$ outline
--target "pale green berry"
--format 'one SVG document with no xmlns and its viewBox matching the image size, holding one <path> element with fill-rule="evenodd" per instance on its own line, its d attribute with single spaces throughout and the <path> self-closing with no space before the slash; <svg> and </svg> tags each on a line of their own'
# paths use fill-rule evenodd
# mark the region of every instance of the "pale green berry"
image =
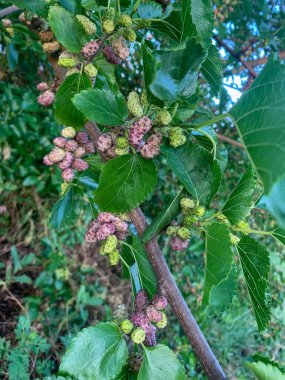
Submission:
<svg viewBox="0 0 285 380">
<path fill-rule="evenodd" d="M 116 146 L 121 149 L 127 148 L 129 145 L 128 139 L 125 137 L 118 137 L 116 141 Z"/>
<path fill-rule="evenodd" d="M 146 90 L 143 90 L 140 98 L 140 101 L 143 106 L 147 106 L 148 104 L 148 100 Z"/>
<path fill-rule="evenodd" d="M 161 311 L 160 312 L 162 316 L 162 317 L 161 321 L 157 322 L 156 325 L 158 328 L 162 329 L 166 327 L 168 321 L 165 312 Z"/>
<path fill-rule="evenodd" d="M 166 126 L 166 125 L 170 124 L 170 123 L 172 119 L 171 114 L 166 110 L 162 110 L 157 113 L 155 121 L 155 124 L 160 125 Z"/>
<path fill-rule="evenodd" d="M 115 153 L 117 156 L 121 156 L 125 155 L 129 153 L 129 147 L 125 148 L 120 148 L 116 147 L 115 149 Z"/>
<path fill-rule="evenodd" d="M 188 198 L 182 198 L 180 201 L 180 205 L 182 209 L 183 212 L 185 213 L 189 213 L 195 206 L 195 202 L 192 200 Z"/>
<path fill-rule="evenodd" d="M 132 29 L 128 29 L 124 32 L 124 36 L 128 41 L 132 42 L 136 41 L 137 37 L 136 32 Z"/>
<path fill-rule="evenodd" d="M 76 68 L 72 68 L 68 70 L 67 69 L 66 76 L 67 77 L 76 73 L 76 74 L 80 73 L 80 70 Z"/>
<path fill-rule="evenodd" d="M 238 245 L 238 244 L 240 240 L 241 239 L 237 236 L 231 233 L 230 236 L 230 240 L 232 245 Z"/>
<path fill-rule="evenodd" d="M 133 323 L 130 320 L 126 319 L 121 322 L 120 327 L 123 333 L 128 334 L 130 334 L 132 331 L 134 327 Z"/>
<path fill-rule="evenodd" d="M 244 221 L 240 221 L 237 225 L 233 226 L 236 228 L 242 230 L 241 232 L 246 235 L 248 234 L 248 230 L 250 230 L 250 227 L 248 223 Z"/>
<path fill-rule="evenodd" d="M 136 92 L 132 91 L 133 92 L 129 93 L 128 99 L 127 103 L 129 112 L 135 117 L 139 117 L 143 116 L 143 110 L 140 103 L 140 99 L 138 94 Z"/>
<path fill-rule="evenodd" d="M 103 23 L 103 29 L 105 33 L 110 34 L 114 31 L 115 27 L 114 21 L 110 19 L 106 19 Z"/>
<path fill-rule="evenodd" d="M 122 25 L 126 27 L 128 27 L 132 25 L 132 20 L 130 16 L 126 14 L 123 14 L 120 16 L 119 23 Z"/>
<path fill-rule="evenodd" d="M 176 235 L 179 228 L 178 226 L 169 226 L 166 231 L 166 234 L 170 236 L 172 236 Z"/>
<path fill-rule="evenodd" d="M 72 127 L 67 127 L 65 128 L 61 131 L 61 135 L 66 138 L 71 138 L 75 137 L 76 133 L 76 130 Z"/>
<path fill-rule="evenodd" d="M 220 213 L 217 215 L 216 214 L 216 218 L 217 220 L 225 223 L 229 221 L 228 220 L 226 216 L 224 214 Z"/>
<path fill-rule="evenodd" d="M 190 238 L 191 234 L 190 230 L 188 228 L 184 227 L 180 227 L 179 229 L 178 227 L 177 234 L 181 239 L 186 240 Z"/>
<path fill-rule="evenodd" d="M 85 16 L 81 15 L 77 15 L 76 17 L 77 19 L 80 23 L 84 29 L 85 31 L 88 35 L 92 35 L 95 34 L 97 29 L 95 23 L 93 23 L 90 19 Z"/>
<path fill-rule="evenodd" d="M 134 343 L 139 344 L 143 343 L 145 339 L 146 335 L 145 331 L 140 327 L 138 327 L 134 329 L 131 335 L 131 338 Z"/>
<path fill-rule="evenodd" d="M 59 55 L 58 65 L 64 67 L 68 68 L 72 68 L 76 66 L 78 61 L 78 59 L 76 55 L 72 53 L 70 53 L 66 51 L 65 51 Z"/>
<path fill-rule="evenodd" d="M 183 129 L 179 127 L 175 127 L 170 129 L 169 137 L 169 141 L 170 145 L 176 148 L 185 144 L 186 142 L 186 138 L 183 134 Z"/>
<path fill-rule="evenodd" d="M 196 206 L 193 211 L 193 214 L 197 216 L 198 217 L 202 217 L 205 213 L 205 208 L 202 206 Z"/>
<path fill-rule="evenodd" d="M 197 222 L 198 218 L 196 216 L 192 215 L 185 215 L 183 222 L 183 225 L 187 227 L 191 227 L 193 224 Z"/>
<path fill-rule="evenodd" d="M 112 253 L 116 248 L 117 246 L 118 241 L 116 236 L 114 235 L 109 235 L 102 245 L 101 250 L 102 248 L 102 251 L 108 254 Z"/>
<path fill-rule="evenodd" d="M 94 65 L 90 64 L 89 64 L 84 67 L 84 72 L 91 78 L 95 78 L 97 76 L 98 72 L 97 68 Z"/>
<path fill-rule="evenodd" d="M 111 7 L 109 7 L 109 8 L 105 10 L 105 19 L 109 19 L 113 20 L 114 18 L 116 13 L 115 8 Z"/>
<path fill-rule="evenodd" d="M 110 265 L 114 266 L 118 264 L 120 259 L 120 255 L 118 250 L 116 248 L 114 251 L 110 253 L 108 259 L 109 257 L 109 261 Z"/>
</svg>

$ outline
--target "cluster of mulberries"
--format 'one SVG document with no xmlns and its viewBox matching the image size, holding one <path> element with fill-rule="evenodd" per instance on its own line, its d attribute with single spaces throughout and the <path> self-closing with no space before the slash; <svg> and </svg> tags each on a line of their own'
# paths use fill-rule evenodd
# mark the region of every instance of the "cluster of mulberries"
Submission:
<svg viewBox="0 0 285 380">
<path fill-rule="evenodd" d="M 102 255 L 107 255 L 111 265 L 117 265 L 120 259 L 119 248 L 120 244 L 119 240 L 125 240 L 128 235 L 128 223 L 124 220 L 122 218 L 126 219 L 125 216 L 118 216 L 111 213 L 105 212 L 100 212 L 96 220 L 91 223 L 85 235 L 85 241 L 88 243 L 93 243 L 100 242 L 100 249 L 99 253 Z"/>
<path fill-rule="evenodd" d="M 49 166 L 56 164 L 62 171 L 62 177 L 64 181 L 69 182 L 74 178 L 75 170 L 82 171 L 87 170 L 89 166 L 87 162 L 81 158 L 88 153 L 95 153 L 95 149 L 94 145 L 90 140 L 88 136 L 85 132 L 76 132 L 73 127 L 67 127 L 62 130 L 60 137 L 57 137 L 52 141 L 55 146 L 51 152 L 44 157 L 44 163 Z"/>
<path fill-rule="evenodd" d="M 140 290 L 137 294 L 135 300 L 135 311 L 127 318 L 125 313 L 121 319 L 116 318 L 115 322 L 118 323 L 123 333 L 129 334 L 133 342 L 137 344 L 143 343 L 147 346 L 152 346 L 156 345 L 156 328 L 164 328 L 167 324 L 167 318 L 164 310 L 168 303 L 166 297 L 159 295 L 155 295 L 150 303 L 147 293 L 143 290 Z"/>
<path fill-rule="evenodd" d="M 41 93 L 38 98 L 37 100 L 39 104 L 46 107 L 52 105 L 54 101 L 55 95 L 54 91 L 52 91 L 49 85 L 45 82 L 42 82 L 37 85 L 37 89 L 42 92 Z"/>
<path fill-rule="evenodd" d="M 181 225 L 174 224 L 169 226 L 166 231 L 167 235 L 171 236 L 170 244 L 173 250 L 178 251 L 185 249 L 189 246 L 191 234 L 190 228 L 192 227 L 193 223 L 197 222 L 200 218 L 204 215 L 205 211 L 204 207 L 196 205 L 194 201 L 188 198 L 182 198 L 180 202 L 181 209 L 183 216 L 183 220 Z"/>
</svg>

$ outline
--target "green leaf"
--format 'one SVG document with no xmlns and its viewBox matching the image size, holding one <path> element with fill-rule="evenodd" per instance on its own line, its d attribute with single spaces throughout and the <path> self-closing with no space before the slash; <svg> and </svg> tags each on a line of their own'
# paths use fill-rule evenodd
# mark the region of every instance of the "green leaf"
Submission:
<svg viewBox="0 0 285 380">
<path fill-rule="evenodd" d="M 65 229 L 71 225 L 75 224 L 78 219 L 78 216 L 81 210 L 83 201 L 83 194 L 82 190 L 77 187 L 71 186 L 64 194 L 55 204 L 53 207 L 52 212 L 50 219 L 50 225 L 57 230 L 61 230 Z"/>
<path fill-rule="evenodd" d="M 21 260 L 17 249 L 15 246 L 12 246 L 11 249 L 11 253 L 13 264 L 13 274 L 15 274 L 19 271 L 23 269 L 22 266 Z"/>
<path fill-rule="evenodd" d="M 157 289 L 157 281 L 156 276 L 150 263 L 147 255 L 143 245 L 138 237 L 133 236 L 132 247 L 132 251 L 134 259 L 137 265 L 140 282 L 142 288 L 146 290 L 151 299 L 156 293 Z"/>
<path fill-rule="evenodd" d="M 235 297 L 237 286 L 237 272 L 236 267 L 234 264 L 231 270 L 226 279 L 225 279 L 217 286 L 213 287 L 210 293 L 209 300 L 209 304 L 206 310 L 208 315 L 218 315 L 222 313 L 232 302 L 234 295 Z"/>
<path fill-rule="evenodd" d="M 10 43 L 7 46 L 7 59 L 9 66 L 10 71 L 14 71 L 18 63 L 19 59 L 19 53 L 14 44 Z"/>
<path fill-rule="evenodd" d="M 248 236 L 243 236 L 238 245 L 238 250 L 244 275 L 256 318 L 258 326 L 260 332 L 264 330 L 270 322 L 271 314 L 270 303 L 268 299 L 269 293 L 269 285 L 268 281 L 270 268 L 269 254 L 265 247 L 263 246 L 254 239 Z"/>
<path fill-rule="evenodd" d="M 24 352 L 19 348 L 13 348 L 10 352 L 8 358 L 9 365 L 8 366 L 9 380 L 28 380 L 30 379 L 29 372 L 29 354 L 28 352 Z"/>
<path fill-rule="evenodd" d="M 231 301 L 227 296 L 219 299 L 216 295 L 222 294 L 221 289 L 230 293 L 227 294 L 232 294 L 232 286 L 235 282 L 234 272 L 232 275 L 233 261 L 233 254 L 231 248 L 230 232 L 228 228 L 225 224 L 213 223 L 207 228 L 206 239 L 206 269 L 205 282 L 203 294 L 203 306 L 212 305 L 212 311 L 223 311 Z M 227 289 L 227 285 L 229 285 L 229 292 Z M 212 300 L 213 305 L 209 304 Z"/>
<path fill-rule="evenodd" d="M 81 7 L 81 1 L 79 0 L 59 0 L 59 5 L 63 6 L 62 7 L 75 14 L 80 13 Z"/>
<path fill-rule="evenodd" d="M 69 51 L 75 53 L 79 53 L 84 44 L 88 41 L 88 37 L 80 24 L 74 15 L 65 9 L 59 6 L 51 6 L 49 10 L 48 20 L 51 28 L 55 35 L 57 40 Z"/>
<path fill-rule="evenodd" d="M 185 370 L 183 366 L 179 361 L 176 356 L 171 349 L 164 345 L 158 344 L 157 346 L 148 348 L 144 346 L 144 352 L 143 363 L 139 372 L 138 380 L 156 380 L 160 379 L 167 380 L 186 380 Z"/>
<path fill-rule="evenodd" d="M 208 48 L 211 43 L 214 25 L 213 2 L 210 0 L 182 0 L 182 8 L 181 13 L 182 23 L 181 40 L 186 40 L 189 36 L 190 38 L 194 36 L 204 47 Z"/>
<path fill-rule="evenodd" d="M 207 52 L 203 49 L 201 45 L 197 43 L 195 39 L 190 39 L 185 45 L 179 47 L 179 49 L 163 51 L 164 50 L 157 51 L 153 53 L 157 61 L 156 68 L 153 69 L 156 71 L 154 79 L 150 85 L 151 92 L 160 100 L 173 102 L 180 98 L 188 98 L 196 92 L 198 73 L 198 71 L 206 57 Z"/>
<path fill-rule="evenodd" d="M 264 68 L 261 73 L 253 83 L 248 91 L 244 94 L 233 108 L 229 112 L 238 130 L 250 158 L 264 184 L 265 193 L 268 194 L 276 181 L 285 175 L 285 152 L 284 148 L 285 134 L 285 65 L 270 59 Z"/>
<path fill-rule="evenodd" d="M 253 199 L 254 192 L 256 185 L 255 177 L 253 168 L 250 166 L 244 175 L 240 180 L 238 184 L 232 192 L 226 201 L 221 211 L 228 219 L 232 225 L 234 225 L 243 220 L 248 216 L 253 206 L 254 206 Z"/>
<path fill-rule="evenodd" d="M 23 275 L 15 276 L 13 278 L 13 282 L 21 283 L 26 284 L 32 284 L 33 282 L 33 281 L 28 275 L 24 274 Z"/>
<path fill-rule="evenodd" d="M 61 123 L 69 126 L 78 127 L 83 127 L 85 120 L 84 114 L 77 110 L 72 101 L 72 99 L 75 95 L 81 91 L 92 87 L 91 82 L 87 75 L 83 74 L 84 75 L 75 73 L 67 77 L 61 85 L 58 90 L 56 94 L 55 101 L 55 116 L 57 120 Z"/>
<path fill-rule="evenodd" d="M 119 375 L 128 357 L 128 349 L 126 343 L 121 334 L 117 326 L 111 323 L 100 323 L 94 327 L 92 326 L 82 330 L 72 341 L 70 347 L 63 357 L 59 370 L 60 375 L 68 375 L 80 380 L 96 380 L 98 379 L 111 380 Z"/>
<path fill-rule="evenodd" d="M 156 168 L 152 160 L 147 160 L 138 155 L 125 155 L 108 161 L 103 168 L 101 175 L 98 189 L 95 193 L 95 200 L 102 211 L 119 212 L 126 212 L 131 210 L 143 202 L 150 193 L 156 184 L 157 178 Z"/>
<path fill-rule="evenodd" d="M 284 203 L 285 195 L 285 179 L 284 179 L 275 183 L 270 192 L 268 196 L 263 196 L 261 202 L 265 203 L 265 204 L 267 208 L 273 215 L 277 220 L 280 225 L 281 226 L 285 228 L 285 201 Z"/>
<path fill-rule="evenodd" d="M 276 363 L 268 361 L 257 360 L 253 362 L 246 362 L 245 364 L 248 369 L 255 375 L 256 379 L 261 380 L 285 380 L 285 373 L 281 371 L 281 370 Z"/>
<path fill-rule="evenodd" d="M 162 15 L 162 6 L 159 4 L 152 1 L 144 3 L 140 3 L 140 4 L 137 11 L 139 16 L 143 19 L 147 19 L 160 18 Z"/>
<path fill-rule="evenodd" d="M 175 149 L 175 148 L 168 146 L 163 146 L 161 150 L 166 157 L 168 164 L 181 183 L 182 183 L 190 194 L 198 200 L 202 201 L 209 201 L 217 191 L 221 180 L 221 171 L 217 161 L 213 160 L 211 153 L 205 149 L 191 142 L 188 142 L 180 147 Z"/>
<path fill-rule="evenodd" d="M 150 103 L 154 103 L 154 100 L 156 100 L 155 103 L 160 102 L 159 100 L 155 99 L 154 95 L 150 91 L 149 87 L 153 80 L 155 75 L 154 66 L 155 68 L 156 61 L 151 51 L 146 45 L 147 44 L 142 44 L 142 55 L 143 63 L 144 83 L 144 88 L 146 92 L 148 101 Z"/>
<path fill-rule="evenodd" d="M 182 189 L 167 206 L 152 222 L 146 229 L 144 232 L 142 239 L 143 243 L 145 243 L 149 241 L 150 240 L 167 226 L 179 212 L 180 210 L 180 201 L 183 196 L 184 191 Z"/>
<path fill-rule="evenodd" d="M 181 34 L 181 9 L 180 4 L 179 4 L 173 3 L 175 4 L 168 5 L 167 9 L 171 9 L 170 13 L 168 13 L 164 16 L 162 20 L 151 21 L 151 29 L 158 32 L 162 33 L 166 35 L 172 39 L 177 42 L 180 42 Z"/>
<path fill-rule="evenodd" d="M 33 14 L 37 14 L 39 16 L 47 17 L 48 6 L 47 2 L 44 0 L 10 0 L 9 2 L 21 8 L 30 10 Z"/>
<path fill-rule="evenodd" d="M 203 75 L 209 84 L 212 90 L 213 94 L 217 96 L 219 93 L 221 88 L 223 77 L 223 66 L 220 58 L 218 49 L 213 45 L 211 45 L 208 51 L 208 54 L 206 59 L 202 66 L 201 71 Z"/>
<path fill-rule="evenodd" d="M 100 124 L 112 126 L 118 126 L 122 125 L 128 116 L 128 111 L 127 107 L 126 102 L 122 95 L 115 95 L 109 91 L 97 89 L 93 90 L 83 91 L 74 97 L 73 102 L 77 109 L 83 113 L 87 119 L 96 122 Z"/>
<path fill-rule="evenodd" d="M 272 234 L 276 239 L 284 245 L 285 245 L 285 229 L 281 228 L 278 228 L 274 230 Z"/>
</svg>

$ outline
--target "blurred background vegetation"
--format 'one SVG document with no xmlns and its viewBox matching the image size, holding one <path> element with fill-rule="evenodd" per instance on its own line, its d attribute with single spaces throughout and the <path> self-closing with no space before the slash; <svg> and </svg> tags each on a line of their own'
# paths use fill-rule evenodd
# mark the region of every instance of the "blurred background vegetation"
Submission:
<svg viewBox="0 0 285 380">
<path fill-rule="evenodd" d="M 111 318 L 112 312 L 119 303 L 131 304 L 131 294 L 129 282 L 121 279 L 120 268 L 110 268 L 104 257 L 96 255 L 82 240 L 91 215 L 87 206 L 74 226 L 58 234 L 48 226 L 51 207 L 59 197 L 61 180 L 58 172 L 43 165 L 42 158 L 51 149 L 51 141 L 59 134 L 59 128 L 54 119 L 52 109 L 42 109 L 36 102 L 37 95 L 36 86 L 40 81 L 52 79 L 52 73 L 38 40 L 32 35 L 17 30 L 11 41 L 1 28 L 0 73 L 0 158 L 1 162 L 0 177 L 0 367 L 3 372 L 3 379 L 16 380 L 39 379 L 54 380 L 60 358 L 74 335 L 85 326 Z M 271 240 L 264 240 L 271 253 L 272 269 L 271 278 L 273 315 L 271 325 L 262 336 L 258 334 L 252 311 L 250 307 L 244 281 L 240 280 L 238 293 L 231 308 L 217 318 L 210 318 L 202 312 L 201 303 L 204 269 L 204 243 L 194 237 L 190 249 L 179 253 L 171 252 L 164 237 L 160 242 L 172 272 L 187 302 L 230 379 L 252 379 L 243 362 L 252 354 L 258 353 L 285 364 L 284 341 L 285 307 L 284 293 L 285 265 L 281 247 L 276 247 Z M 253 78 L 241 62 L 240 58 L 250 62 L 255 71 L 259 71 L 270 51 L 284 51 L 283 45 L 285 30 L 284 5 L 282 1 L 234 1 L 215 1 L 217 43 L 224 61 L 225 79 L 220 102 L 212 96 L 208 87 L 201 81 L 201 91 L 200 118 L 210 112 L 224 111 L 241 92 L 248 87 Z M 176 320 L 168 309 L 170 324 L 160 337 L 160 341 L 172 347 L 186 365 L 189 379 L 204 379 L 201 368 Z M 218 207 L 246 169 L 248 163 L 242 148 L 225 143 L 229 153 L 229 164 L 224 176 L 224 181 L 211 207 Z M 150 219 L 161 210 L 176 193 L 178 188 L 176 181 L 163 163 L 158 162 L 160 182 L 153 196 L 144 206 L 144 211 Z M 140 68 L 135 69 L 130 60 L 124 68 L 118 68 L 117 76 L 126 92 L 131 88 L 141 86 Z M 271 221 L 267 217 L 265 222 L 264 212 L 257 209 L 250 223 L 254 227 L 272 228 Z M 230 124 L 217 125 L 218 132 L 237 141 L 237 134 Z M 220 40 L 237 53 L 236 58 L 222 45 Z M 10 4 L 6 1 L 0 1 L 0 10 Z M 135 61 L 140 54 L 134 49 Z M 12 19 L 16 20 L 18 14 L 13 14 Z"/>
</svg>

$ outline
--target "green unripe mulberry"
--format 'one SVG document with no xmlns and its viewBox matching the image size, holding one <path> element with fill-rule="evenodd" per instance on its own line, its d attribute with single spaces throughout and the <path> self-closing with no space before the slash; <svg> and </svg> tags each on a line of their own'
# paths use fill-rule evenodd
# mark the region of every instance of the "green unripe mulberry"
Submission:
<svg viewBox="0 0 285 380">
<path fill-rule="evenodd" d="M 195 202 L 192 200 L 188 198 L 182 198 L 180 202 L 180 205 L 182 209 L 183 213 L 187 214 L 187 213 L 191 212 L 191 211 L 195 206 Z"/>
<path fill-rule="evenodd" d="M 145 90 L 143 90 L 140 98 L 140 101 L 143 106 L 147 106 L 148 104 L 147 94 Z"/>
<path fill-rule="evenodd" d="M 102 245 L 101 250 L 107 254 L 110 254 L 116 249 L 118 241 L 116 236 L 114 235 L 109 235 Z"/>
<path fill-rule="evenodd" d="M 132 20 L 130 16 L 126 14 L 123 14 L 120 16 L 119 23 L 122 25 L 126 27 L 128 27 L 132 25 Z"/>
<path fill-rule="evenodd" d="M 85 16 L 81 15 L 77 15 L 76 17 L 77 19 L 80 23 L 84 29 L 85 31 L 88 35 L 92 35 L 95 34 L 97 29 L 95 23 L 93 23 L 90 19 Z"/>
<path fill-rule="evenodd" d="M 106 9 L 105 12 L 104 17 L 105 19 L 109 19 L 113 20 L 115 16 L 116 10 L 115 12 L 115 8 L 111 7 L 110 7 Z"/>
<path fill-rule="evenodd" d="M 166 234 L 170 236 L 172 236 L 176 235 L 179 228 L 178 226 L 169 226 L 166 231 Z"/>
<path fill-rule="evenodd" d="M 131 335 L 131 338 L 134 343 L 139 344 L 143 343 L 145 339 L 146 335 L 145 331 L 140 327 L 136 327 L 138 328 L 135 328 Z"/>
<path fill-rule="evenodd" d="M 219 213 L 216 217 L 217 220 L 225 223 L 229 221 L 228 220 L 226 216 L 224 215 L 225 214 Z"/>
<path fill-rule="evenodd" d="M 248 223 L 244 221 L 241 221 L 236 225 L 234 227 L 243 231 L 240 231 L 244 234 L 248 234 L 248 232 L 246 231 L 250 230 L 250 227 Z"/>
<path fill-rule="evenodd" d="M 119 147 L 115 148 L 115 153 L 118 157 L 119 156 L 125 155 L 129 153 L 129 147 L 125 148 L 117 148 Z"/>
<path fill-rule="evenodd" d="M 143 110 L 140 104 L 140 100 L 139 95 L 135 92 L 133 91 L 129 94 L 127 103 L 129 112 L 135 117 L 139 117 L 143 116 Z"/>
<path fill-rule="evenodd" d="M 183 129 L 179 127 L 173 127 L 175 128 L 171 128 L 169 135 L 169 141 L 170 145 L 176 148 L 185 144 L 186 142 L 186 138 L 183 134 Z"/>
<path fill-rule="evenodd" d="M 156 326 L 161 329 L 165 328 L 167 324 L 168 320 L 167 321 L 167 317 L 165 313 L 166 312 L 160 311 L 160 312 L 162 316 L 162 317 L 161 321 L 156 323 Z"/>
<path fill-rule="evenodd" d="M 128 139 L 125 137 L 118 137 L 116 141 L 116 146 L 121 149 L 127 148 L 129 145 Z"/>
<path fill-rule="evenodd" d="M 136 32 L 132 29 L 128 29 L 124 32 L 124 36 L 128 41 L 132 42 L 136 41 L 137 37 Z"/>
<path fill-rule="evenodd" d="M 197 222 L 198 218 L 195 216 L 191 215 L 187 215 L 184 217 L 183 224 L 183 225 L 189 228 L 195 223 Z"/>
<path fill-rule="evenodd" d="M 59 55 L 58 65 L 64 67 L 68 68 L 72 68 L 76 66 L 78 61 L 76 55 L 68 52 L 66 51 L 65 51 Z"/>
<path fill-rule="evenodd" d="M 238 245 L 238 244 L 240 240 L 241 239 L 237 236 L 233 234 L 230 234 L 230 240 L 232 245 Z"/>
<path fill-rule="evenodd" d="M 66 138 L 71 138 L 75 137 L 76 133 L 76 130 L 72 127 L 67 127 L 65 128 L 61 131 L 61 135 Z"/>
<path fill-rule="evenodd" d="M 91 78 L 95 78 L 97 76 L 98 72 L 97 68 L 94 65 L 90 64 L 89 64 L 84 67 L 84 72 Z"/>
<path fill-rule="evenodd" d="M 186 240 L 190 238 L 191 234 L 190 230 L 188 228 L 184 227 L 180 227 L 179 229 L 178 227 L 177 234 L 181 239 Z"/>
<path fill-rule="evenodd" d="M 202 217 L 205 213 L 205 208 L 201 206 L 196 206 L 193 211 L 194 215 L 196 215 L 198 217 Z"/>
<path fill-rule="evenodd" d="M 155 124 L 160 125 L 166 126 L 166 125 L 170 124 L 170 123 L 172 119 L 171 114 L 166 110 L 162 110 L 156 114 Z"/>
<path fill-rule="evenodd" d="M 130 320 L 126 319 L 121 322 L 120 327 L 123 333 L 128 334 L 130 334 L 132 331 L 134 327 L 133 323 Z"/>
<path fill-rule="evenodd" d="M 116 248 L 114 251 L 110 253 L 108 259 L 109 257 L 109 261 L 110 265 L 114 266 L 117 265 L 120 259 L 119 251 Z"/>
<path fill-rule="evenodd" d="M 103 29 L 105 33 L 110 34 L 114 31 L 115 27 L 115 25 L 113 21 L 114 20 L 108 19 L 106 19 L 103 23 Z"/>
</svg>

